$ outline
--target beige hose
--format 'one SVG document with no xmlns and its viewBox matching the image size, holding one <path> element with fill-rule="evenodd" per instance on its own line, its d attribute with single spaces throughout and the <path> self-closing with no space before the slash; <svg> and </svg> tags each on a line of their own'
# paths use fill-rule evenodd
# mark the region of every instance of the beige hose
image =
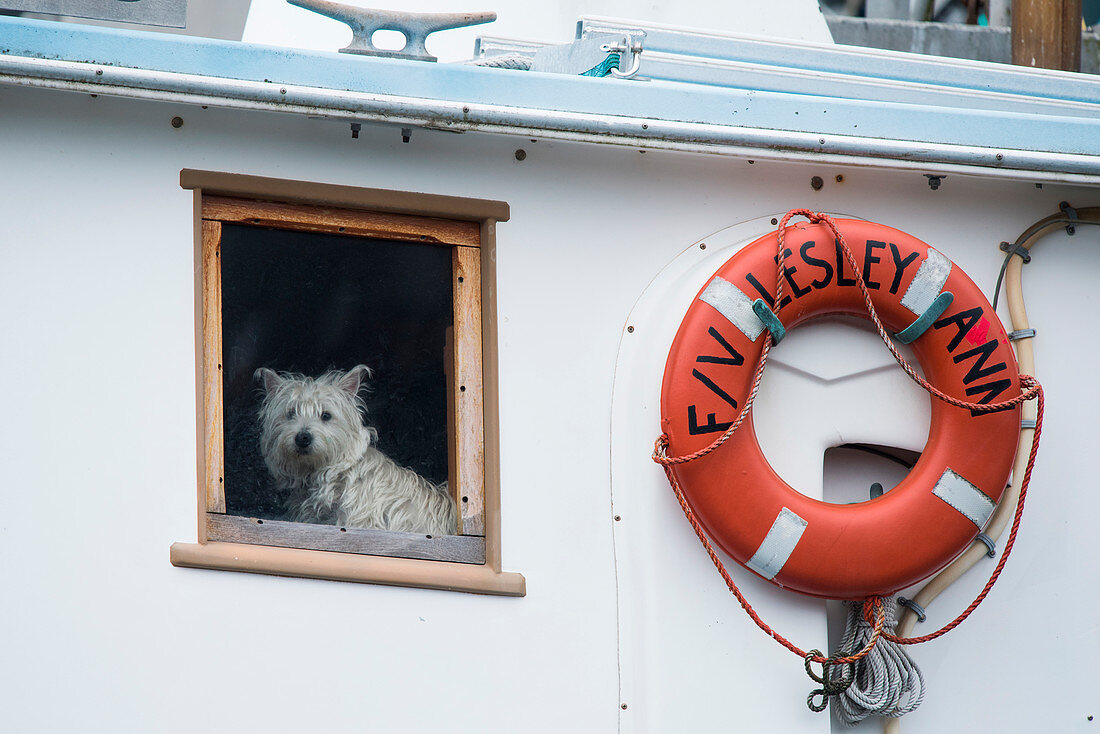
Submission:
<svg viewBox="0 0 1100 734">
<path fill-rule="evenodd" d="M 1034 429 L 1025 428 L 1021 430 L 1020 441 L 1014 464 L 1011 484 L 1006 490 L 985 529 L 985 534 L 995 541 L 999 539 L 1015 512 L 1030 451 Z M 912 600 L 924 609 L 947 588 L 987 555 L 988 549 L 981 541 L 975 540 L 970 547 L 924 586 Z M 1024 303 L 1022 288 L 1022 268 L 1024 261 L 1021 256 L 1013 256 L 1008 263 L 1005 276 L 1005 291 L 1013 331 L 1030 328 Z M 1017 247 L 1029 251 L 1044 235 L 1064 228 L 1071 221 L 1063 214 L 1057 214 L 1034 223 L 1017 241 Z M 1034 376 L 1034 352 L 1031 337 L 1025 337 L 1014 342 L 1020 373 Z M 896 633 L 900 637 L 909 637 L 917 619 L 915 612 L 907 607 L 899 616 Z M 1100 206 L 1077 210 L 1078 220 L 1100 224 Z M 900 734 L 900 720 L 887 718 L 883 720 L 885 734 Z M 1026 401 L 1023 406 L 1024 420 L 1035 418 L 1035 403 Z"/>
</svg>

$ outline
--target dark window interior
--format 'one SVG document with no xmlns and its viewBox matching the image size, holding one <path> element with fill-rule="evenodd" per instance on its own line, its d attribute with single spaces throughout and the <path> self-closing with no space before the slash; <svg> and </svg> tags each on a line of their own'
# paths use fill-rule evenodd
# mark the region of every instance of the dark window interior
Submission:
<svg viewBox="0 0 1100 734">
<path fill-rule="evenodd" d="M 379 430 L 379 448 L 399 463 L 438 483 L 447 479 L 447 419 L 445 363 L 445 332 L 452 324 L 452 253 L 450 247 L 260 228 L 225 224 L 222 230 L 221 251 L 225 467 L 225 495 L 228 514 L 267 518 L 282 517 L 286 498 L 277 494 L 259 452 L 258 410 L 264 393 L 252 377 L 259 367 L 314 376 L 332 369 L 346 370 L 363 363 L 375 372 L 363 394 L 368 410 L 365 421 Z"/>
</svg>

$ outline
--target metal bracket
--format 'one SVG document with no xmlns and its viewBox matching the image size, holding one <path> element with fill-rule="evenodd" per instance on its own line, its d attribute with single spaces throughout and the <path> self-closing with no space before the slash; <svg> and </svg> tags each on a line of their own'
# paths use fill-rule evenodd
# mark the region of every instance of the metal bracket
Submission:
<svg viewBox="0 0 1100 734">
<path fill-rule="evenodd" d="M 925 174 L 925 176 L 928 180 L 928 184 L 930 189 L 934 191 L 939 189 L 943 179 L 947 177 L 945 175 L 941 175 Z"/>
<path fill-rule="evenodd" d="M 923 607 L 922 607 L 915 602 L 907 598 L 898 595 L 897 599 L 897 603 L 912 610 L 917 616 L 919 622 L 923 623 L 926 619 L 926 613 Z"/>
<path fill-rule="evenodd" d="M 1016 341 L 1022 339 L 1035 337 L 1037 333 L 1034 328 L 1028 328 L 1026 329 L 1022 329 L 1010 331 L 1007 336 L 1010 341 Z"/>
<path fill-rule="evenodd" d="M 353 54 L 417 60 L 436 62 L 437 58 L 428 54 L 425 44 L 427 36 L 433 32 L 482 24 L 496 20 L 497 16 L 495 12 L 461 13 L 417 13 L 355 7 L 326 0 L 286 0 L 291 4 L 337 20 L 346 24 L 352 29 L 353 37 L 351 43 L 339 52 Z M 371 40 L 374 33 L 380 30 L 390 30 L 402 33 L 406 39 L 406 45 L 397 51 L 379 49 L 373 45 Z"/>
<path fill-rule="evenodd" d="M 1037 428 L 1037 423 L 1036 419 L 1021 419 L 1021 430 L 1032 429 Z"/>
<path fill-rule="evenodd" d="M 630 78 L 638 73 L 644 33 L 639 35 L 623 34 L 591 34 L 567 44 L 542 48 L 537 51 L 531 63 L 531 71 L 588 76 L 613 76 L 617 78 Z M 626 65 L 627 71 L 621 70 Z"/>
<path fill-rule="evenodd" d="M 616 68 L 611 69 L 611 75 L 617 78 L 626 79 L 633 77 L 639 72 L 641 63 L 641 56 L 643 49 L 643 36 L 627 35 L 622 42 L 602 44 L 601 50 L 607 53 L 619 53 L 620 57 L 629 56 L 629 65 L 626 72 Z"/>
<path fill-rule="evenodd" d="M 1076 210 L 1066 201 L 1064 201 L 1059 204 L 1060 210 L 1069 217 L 1070 222 L 1065 225 L 1065 228 L 1068 236 L 1074 236 L 1076 229 L 1076 224 L 1079 220 Z"/>
<path fill-rule="evenodd" d="M 1013 243 L 1004 241 L 1000 243 L 999 247 L 1001 251 L 1021 257 L 1024 263 L 1031 263 L 1031 255 L 1027 249 Z"/>
<path fill-rule="evenodd" d="M 995 542 L 983 532 L 976 536 L 975 540 L 983 543 L 987 549 L 986 555 L 991 558 L 996 556 L 995 547 Z"/>
</svg>

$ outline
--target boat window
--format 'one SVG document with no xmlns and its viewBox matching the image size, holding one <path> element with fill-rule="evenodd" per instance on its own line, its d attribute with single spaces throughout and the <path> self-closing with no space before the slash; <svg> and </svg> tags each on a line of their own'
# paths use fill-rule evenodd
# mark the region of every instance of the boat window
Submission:
<svg viewBox="0 0 1100 734">
<path fill-rule="evenodd" d="M 196 187 L 199 230 L 196 242 L 196 315 L 199 406 L 199 545 L 173 547 L 174 564 L 509 594 L 522 593 L 522 576 L 500 573 L 498 472 L 496 462 L 495 337 L 482 294 L 492 291 L 493 266 L 482 267 L 495 230 L 488 221 L 386 211 L 387 196 L 378 209 L 252 198 Z"/>
</svg>

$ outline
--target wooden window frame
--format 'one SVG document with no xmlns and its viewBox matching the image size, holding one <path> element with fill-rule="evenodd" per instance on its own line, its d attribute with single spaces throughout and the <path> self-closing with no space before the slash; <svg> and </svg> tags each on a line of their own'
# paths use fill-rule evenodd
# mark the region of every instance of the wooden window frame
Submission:
<svg viewBox="0 0 1100 734">
<path fill-rule="evenodd" d="M 196 377 L 198 428 L 198 544 L 173 543 L 170 560 L 177 566 L 240 571 L 520 596 L 526 594 L 523 575 L 501 571 L 496 370 L 495 258 L 495 223 L 509 218 L 506 203 L 184 170 L 180 185 L 195 192 Z M 223 223 L 431 244 L 452 249 L 453 328 L 447 340 L 448 483 L 459 509 L 459 535 L 444 537 L 257 519 L 226 514 L 224 487 L 220 241 Z"/>
</svg>

